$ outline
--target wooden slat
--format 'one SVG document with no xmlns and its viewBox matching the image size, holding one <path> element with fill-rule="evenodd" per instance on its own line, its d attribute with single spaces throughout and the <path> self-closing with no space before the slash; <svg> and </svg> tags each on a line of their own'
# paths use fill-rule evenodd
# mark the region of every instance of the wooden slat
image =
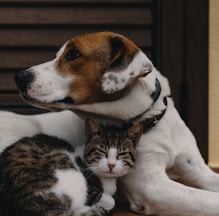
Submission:
<svg viewBox="0 0 219 216">
<path fill-rule="evenodd" d="M 22 100 L 21 96 L 17 93 L 14 94 L 10 93 L 3 93 L 3 95 L 0 91 L 0 111 L 3 110 L 13 111 L 13 112 L 25 114 L 34 114 L 38 113 L 47 112 L 46 110 L 40 109 L 27 104 L 27 103 Z"/>
<path fill-rule="evenodd" d="M 16 94 L 6 94 L 8 93 L 1 94 L 0 92 L 0 111 L 3 110 L 13 111 L 14 112 L 26 114 L 26 113 L 33 114 L 38 113 L 45 112 L 44 110 L 38 109 L 34 107 L 29 105 L 25 102 L 22 99 L 18 93 Z"/>
<path fill-rule="evenodd" d="M 103 0 L 105 1 L 101 0 L 0 0 L 0 3 L 4 3 L 6 4 L 11 3 L 9 4 L 14 3 L 27 4 L 31 3 L 40 4 L 48 4 L 46 3 L 54 4 L 58 3 L 63 4 L 69 4 L 67 3 L 75 4 L 84 3 L 91 4 L 100 3 L 104 4 L 117 3 L 119 4 L 124 3 L 129 3 L 140 4 L 138 3 L 145 4 L 151 4 L 153 0 Z"/>
<path fill-rule="evenodd" d="M 0 65 L 0 70 L 2 71 L 1 67 L 2 68 L 24 68 L 29 67 L 33 65 L 45 62 L 51 60 L 55 57 L 56 51 L 56 50 L 32 50 L 28 49 L 16 50 L 2 50 L 1 48 L 0 53 L 1 58 Z"/>
<path fill-rule="evenodd" d="M 6 93 L 4 94 L 0 94 L 0 108 L 3 105 L 10 105 L 15 104 L 26 105 L 26 102 L 23 101 L 21 97 L 18 93 L 13 94 L 11 93 Z"/>
<path fill-rule="evenodd" d="M 110 28 L 96 27 L 94 28 L 1 28 L 0 33 L 0 47 L 55 47 L 59 47 L 66 41 L 80 34 L 91 32 L 106 31 L 111 31 L 119 33 L 125 35 L 134 41 L 140 46 L 148 47 L 152 47 L 151 34 L 151 28 Z"/>
<path fill-rule="evenodd" d="M 0 25 L 56 25 L 54 26 L 63 25 L 113 25 L 115 26 L 120 25 L 151 25 L 152 22 L 150 8 L 144 7 L 138 7 L 132 8 L 124 5 L 121 7 L 85 7 L 87 6 L 61 7 L 7 7 L 9 6 L 0 7 Z"/>
<path fill-rule="evenodd" d="M 14 79 L 14 73 L 6 73 L 0 70 L 0 94 L 4 91 L 16 91 L 17 87 L 16 89 L 16 85 Z"/>
</svg>

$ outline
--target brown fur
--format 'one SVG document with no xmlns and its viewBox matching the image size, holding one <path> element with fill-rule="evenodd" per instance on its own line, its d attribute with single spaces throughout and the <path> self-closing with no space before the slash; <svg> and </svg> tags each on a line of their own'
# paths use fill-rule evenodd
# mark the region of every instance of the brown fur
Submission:
<svg viewBox="0 0 219 216">
<path fill-rule="evenodd" d="M 133 42 L 126 38 L 120 35 L 108 32 L 100 32 L 102 33 L 88 34 L 82 35 L 74 38 L 70 40 L 67 44 L 63 53 L 60 57 L 57 64 L 58 70 L 61 73 L 65 76 L 74 76 L 74 80 L 70 87 L 69 92 L 69 96 L 73 98 L 75 104 L 86 104 L 110 100 L 111 101 L 119 98 L 128 90 L 126 89 L 120 91 L 110 95 L 103 92 L 101 86 L 101 80 L 104 72 L 110 69 L 118 70 L 117 65 L 121 70 L 121 67 L 127 67 L 132 60 L 134 56 L 139 49 Z M 80 52 L 82 56 L 74 61 L 66 61 L 65 58 L 66 53 L 72 48 Z"/>
</svg>

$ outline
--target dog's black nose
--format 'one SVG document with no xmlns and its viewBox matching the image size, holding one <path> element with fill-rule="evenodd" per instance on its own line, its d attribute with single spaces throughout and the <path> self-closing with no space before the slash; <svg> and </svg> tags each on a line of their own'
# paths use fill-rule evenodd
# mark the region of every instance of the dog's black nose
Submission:
<svg viewBox="0 0 219 216">
<path fill-rule="evenodd" d="M 26 91 L 30 84 L 33 80 L 34 77 L 33 76 L 31 72 L 27 70 L 26 70 L 19 72 L 15 74 L 15 81 L 18 88 L 20 90 L 23 92 Z"/>
</svg>

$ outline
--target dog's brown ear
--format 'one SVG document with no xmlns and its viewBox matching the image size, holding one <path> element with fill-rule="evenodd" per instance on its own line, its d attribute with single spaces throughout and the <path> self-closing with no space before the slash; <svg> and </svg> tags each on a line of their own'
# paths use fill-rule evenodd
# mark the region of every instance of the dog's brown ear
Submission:
<svg viewBox="0 0 219 216">
<path fill-rule="evenodd" d="M 115 71 L 120 69 L 126 65 L 126 62 L 124 61 L 128 61 L 128 59 L 125 55 L 126 51 L 126 48 L 120 37 L 114 37 L 109 39 L 110 43 L 111 51 L 111 60 L 107 70 L 115 70 Z"/>
<path fill-rule="evenodd" d="M 151 62 L 147 57 L 133 42 L 126 38 L 121 36 L 117 36 L 109 39 L 111 48 L 111 60 L 108 67 L 104 73 L 102 79 L 102 88 L 105 93 L 110 94 L 124 89 L 133 84 L 138 78 L 145 76 L 153 70 L 153 66 Z"/>
</svg>

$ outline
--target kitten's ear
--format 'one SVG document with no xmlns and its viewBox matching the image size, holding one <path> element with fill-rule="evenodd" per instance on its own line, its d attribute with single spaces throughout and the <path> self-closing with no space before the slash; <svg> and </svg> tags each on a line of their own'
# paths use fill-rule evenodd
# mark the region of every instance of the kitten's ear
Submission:
<svg viewBox="0 0 219 216">
<path fill-rule="evenodd" d="M 143 126 L 141 124 L 137 124 L 133 126 L 127 130 L 126 135 L 126 136 L 134 141 L 135 145 L 137 145 L 143 132 Z"/>
<path fill-rule="evenodd" d="M 93 136 L 99 134 L 103 133 L 102 132 L 100 125 L 99 126 L 98 122 L 91 118 L 87 118 L 89 119 L 86 119 L 85 126 L 85 135 L 88 137 Z"/>
</svg>

